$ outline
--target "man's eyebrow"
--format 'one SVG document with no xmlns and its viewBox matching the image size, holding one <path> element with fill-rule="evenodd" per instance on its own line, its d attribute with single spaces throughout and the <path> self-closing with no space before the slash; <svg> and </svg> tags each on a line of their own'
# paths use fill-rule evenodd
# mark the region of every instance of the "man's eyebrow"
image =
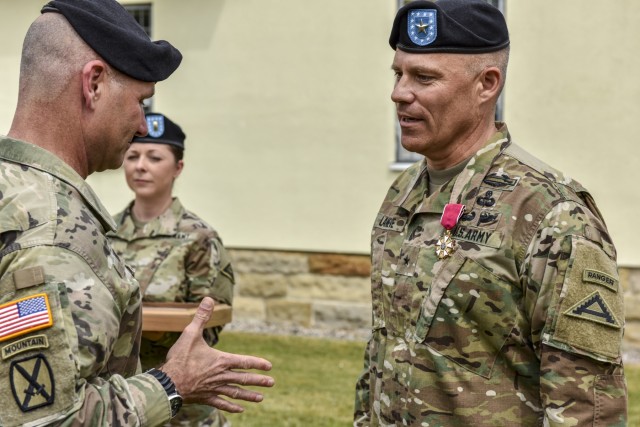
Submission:
<svg viewBox="0 0 640 427">
<path fill-rule="evenodd" d="M 438 70 L 432 67 L 421 65 L 408 65 L 406 68 L 408 72 L 417 73 L 439 74 Z M 401 67 L 395 63 L 390 66 L 391 71 L 397 71 L 401 69 Z"/>
</svg>

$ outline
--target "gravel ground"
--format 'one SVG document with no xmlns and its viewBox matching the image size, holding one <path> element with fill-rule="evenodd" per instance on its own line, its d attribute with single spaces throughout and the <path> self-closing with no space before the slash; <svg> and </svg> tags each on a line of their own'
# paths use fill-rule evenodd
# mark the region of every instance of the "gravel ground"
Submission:
<svg viewBox="0 0 640 427">
<path fill-rule="evenodd" d="M 634 349 L 623 349 L 623 362 L 628 365 L 640 365 L 640 350 Z"/>
</svg>

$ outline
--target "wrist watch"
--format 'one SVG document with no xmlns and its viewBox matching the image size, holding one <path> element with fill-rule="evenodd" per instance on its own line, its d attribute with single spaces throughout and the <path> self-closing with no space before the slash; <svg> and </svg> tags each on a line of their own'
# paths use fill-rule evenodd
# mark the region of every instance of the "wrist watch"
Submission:
<svg viewBox="0 0 640 427">
<path fill-rule="evenodd" d="M 182 405 L 183 401 L 175 386 L 175 385 L 168 375 L 162 371 L 154 368 L 147 370 L 146 373 L 151 375 L 157 379 L 163 387 L 167 396 L 169 400 L 171 411 L 171 418 L 175 417 Z"/>
</svg>

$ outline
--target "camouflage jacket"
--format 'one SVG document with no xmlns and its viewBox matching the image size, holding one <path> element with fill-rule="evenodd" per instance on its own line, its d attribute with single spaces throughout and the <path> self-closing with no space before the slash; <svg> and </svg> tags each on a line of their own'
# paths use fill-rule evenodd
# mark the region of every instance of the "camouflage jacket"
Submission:
<svg viewBox="0 0 640 427">
<path fill-rule="evenodd" d="M 140 285 L 144 301 L 157 302 L 198 302 L 207 295 L 222 303 L 231 305 L 233 297 L 234 276 L 229 257 L 216 231 L 198 217 L 184 208 L 178 199 L 175 197 L 170 207 L 159 217 L 137 227 L 131 212 L 132 202 L 126 209 L 115 216 L 117 230 L 108 234 L 115 252 L 134 270 L 134 274 Z M 173 344 L 180 334 L 168 333 L 157 343 L 166 348 Z M 218 327 L 205 332 L 205 337 L 210 344 L 214 344 L 217 339 Z"/>
<path fill-rule="evenodd" d="M 504 124 L 458 175 L 429 196 L 425 162 L 417 163 L 404 172 L 389 189 L 372 229 L 372 266 L 373 330 L 365 351 L 365 368 L 357 383 L 354 426 L 576 426 L 581 425 L 626 426 L 627 393 L 620 353 L 624 322 L 623 298 L 618 279 L 615 249 L 591 196 L 581 185 L 538 160 L 513 143 Z M 466 209 L 452 233 L 459 247 L 451 256 L 440 261 L 436 255 L 436 244 L 445 231 L 440 221 L 446 203 L 462 203 Z"/>
<path fill-rule="evenodd" d="M 107 242 L 105 231 L 114 228 L 113 221 L 92 190 L 74 170 L 52 154 L 36 146 L 0 136 L 0 354 L 0 400 L 4 403 L 0 415 L 0 425 L 4 427 L 52 425 L 73 426 L 99 426 L 112 425 L 145 426 L 159 425 L 171 418 L 168 400 L 162 386 L 150 375 L 139 373 L 138 351 L 140 329 L 140 295 L 138 285 Z"/>
</svg>

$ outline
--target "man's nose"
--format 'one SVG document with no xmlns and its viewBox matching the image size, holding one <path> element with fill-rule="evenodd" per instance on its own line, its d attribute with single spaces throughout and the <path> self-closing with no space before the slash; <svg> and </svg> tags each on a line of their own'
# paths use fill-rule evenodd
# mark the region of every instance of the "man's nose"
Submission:
<svg viewBox="0 0 640 427">
<path fill-rule="evenodd" d="M 393 90 L 391 94 L 391 98 L 394 103 L 410 103 L 413 99 L 414 95 L 408 84 L 407 78 L 405 76 L 401 76 L 396 82 Z"/>
</svg>

